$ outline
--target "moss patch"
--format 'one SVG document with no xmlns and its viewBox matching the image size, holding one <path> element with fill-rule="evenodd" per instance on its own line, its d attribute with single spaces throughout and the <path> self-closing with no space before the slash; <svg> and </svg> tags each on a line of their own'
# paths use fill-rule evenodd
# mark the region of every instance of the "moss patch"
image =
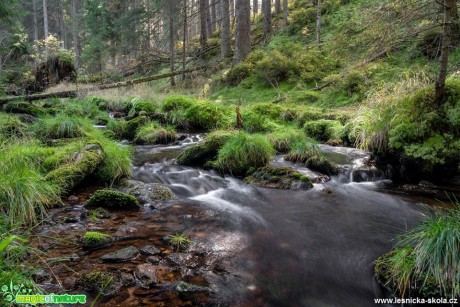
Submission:
<svg viewBox="0 0 460 307">
<path fill-rule="evenodd" d="M 111 236 L 102 233 L 96 232 L 87 232 L 83 237 L 81 243 L 83 248 L 86 249 L 93 249 L 100 248 L 104 247 L 108 245 L 112 242 L 112 240 Z"/>
<path fill-rule="evenodd" d="M 287 167 L 279 167 L 277 168 L 268 166 L 257 169 L 252 175 L 245 178 L 245 182 L 263 187 L 269 188 L 286 189 L 298 190 L 301 189 L 309 189 L 313 187 L 313 186 L 309 178 L 296 171 Z"/>
<path fill-rule="evenodd" d="M 94 193 L 84 206 L 87 208 L 93 208 L 100 207 L 108 209 L 117 210 L 139 210 L 140 208 L 137 200 L 134 196 L 113 190 L 107 189 L 103 189 L 105 190 L 100 190 Z"/>
<path fill-rule="evenodd" d="M 337 175 L 340 173 L 340 169 L 335 164 L 320 156 L 314 156 L 307 160 L 306 165 L 310 170 L 316 171 L 329 176 L 333 175 Z"/>
</svg>

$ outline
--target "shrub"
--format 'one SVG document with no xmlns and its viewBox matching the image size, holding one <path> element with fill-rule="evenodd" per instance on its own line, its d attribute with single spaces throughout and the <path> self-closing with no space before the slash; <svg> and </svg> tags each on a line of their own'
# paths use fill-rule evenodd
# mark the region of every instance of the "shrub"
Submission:
<svg viewBox="0 0 460 307">
<path fill-rule="evenodd" d="M 258 168 L 268 164 L 272 155 L 274 154 L 274 150 L 272 146 L 264 136 L 260 135 L 250 135 L 244 132 L 239 132 L 231 137 L 219 151 L 214 166 L 223 172 L 226 172 L 238 176 L 244 176 L 250 168 Z"/>
<path fill-rule="evenodd" d="M 167 144 L 176 141 L 176 132 L 174 128 L 170 126 L 163 127 L 156 122 L 151 122 L 139 128 L 136 134 L 135 140 L 137 143 L 148 144 Z"/>
<path fill-rule="evenodd" d="M 105 190 L 100 190 L 94 193 L 84 206 L 87 208 L 93 208 L 100 207 L 109 209 L 120 210 L 128 210 L 132 209 L 139 210 L 139 205 L 137 200 L 134 196 L 113 190 L 107 189 L 103 189 Z"/>
<path fill-rule="evenodd" d="M 225 74 L 224 79 L 225 83 L 226 83 L 231 86 L 236 86 L 239 84 L 250 75 L 254 68 L 254 64 L 246 61 L 244 61 L 235 66 L 231 69 Z"/>
</svg>

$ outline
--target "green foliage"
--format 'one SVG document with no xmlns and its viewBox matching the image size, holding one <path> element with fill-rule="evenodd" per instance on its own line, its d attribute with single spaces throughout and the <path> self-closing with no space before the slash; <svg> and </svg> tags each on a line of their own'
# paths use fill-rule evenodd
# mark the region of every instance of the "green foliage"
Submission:
<svg viewBox="0 0 460 307">
<path fill-rule="evenodd" d="M 296 163 L 305 163 L 311 158 L 320 155 L 319 149 L 315 142 L 310 139 L 305 140 L 307 141 L 300 141 L 293 144 L 289 153 L 285 156 L 285 160 L 290 161 Z"/>
<path fill-rule="evenodd" d="M 132 210 L 130 209 L 139 210 L 139 205 L 137 200 L 134 196 L 113 190 L 108 189 L 104 189 L 95 192 L 91 197 L 85 204 L 85 208 L 94 208 L 99 207 L 116 210 Z"/>
<path fill-rule="evenodd" d="M 177 233 L 168 236 L 168 240 L 171 245 L 176 248 L 176 251 L 178 251 L 185 248 L 190 245 L 191 241 L 189 237 L 188 236 L 184 234 Z"/>
<path fill-rule="evenodd" d="M 19 156 L 22 150 L 18 150 L 14 145 L 8 145 L 2 148 L 2 154 L 0 158 L 0 210 L 7 220 L 8 224 L 24 224 L 33 225 L 46 215 L 46 206 L 60 202 L 57 187 L 45 180 L 38 168 L 37 161 L 31 156 Z"/>
<path fill-rule="evenodd" d="M 290 151 L 294 144 L 302 143 L 306 143 L 307 139 L 303 131 L 299 129 L 294 128 L 284 126 L 286 127 L 282 127 L 267 135 L 267 138 L 274 148 L 280 153 L 286 153 Z"/>
<path fill-rule="evenodd" d="M 157 106 L 156 102 L 143 100 L 142 98 L 136 97 L 132 99 L 131 100 L 128 105 L 130 108 L 128 115 L 132 117 L 133 116 L 141 114 L 142 111 L 146 115 L 151 115 L 157 111 Z"/>
<path fill-rule="evenodd" d="M 176 132 L 174 128 L 170 126 L 162 127 L 159 123 L 155 122 L 150 122 L 143 126 L 137 131 L 135 140 L 137 143 L 148 144 L 167 144 L 176 141 Z"/>
<path fill-rule="evenodd" d="M 90 124 L 84 120 L 85 119 L 69 116 L 63 113 L 61 113 L 55 116 L 49 116 L 43 117 L 39 119 L 30 126 L 30 131 L 34 133 L 38 137 L 43 140 L 47 140 L 67 138 L 75 138 L 84 136 L 83 126 Z"/>
<path fill-rule="evenodd" d="M 327 141 L 333 139 L 341 139 L 345 137 L 344 133 L 344 127 L 339 121 L 333 120 L 319 119 L 321 120 L 306 122 L 304 126 L 304 130 L 307 135 L 319 141 Z"/>
<path fill-rule="evenodd" d="M 81 241 L 82 247 L 86 249 L 91 249 L 100 248 L 109 245 L 112 241 L 112 240 L 111 236 L 102 233 L 96 232 L 86 232 Z"/>
<path fill-rule="evenodd" d="M 272 155 L 274 154 L 274 149 L 265 136 L 254 134 L 256 135 L 250 135 L 244 132 L 240 132 L 230 137 L 218 153 L 217 159 L 213 165 L 218 169 L 236 176 L 244 176 L 250 168 L 258 168 L 268 164 Z"/>
<path fill-rule="evenodd" d="M 173 95 L 168 97 L 163 101 L 163 103 L 161 109 L 164 112 L 168 112 L 180 110 L 184 110 L 192 106 L 196 101 L 196 100 L 188 96 L 177 95 Z"/>
<path fill-rule="evenodd" d="M 96 293 L 103 293 L 112 283 L 114 279 L 113 275 L 107 272 L 99 271 L 92 271 L 87 273 L 81 277 L 78 281 L 78 285 L 84 289 L 91 292 Z"/>
<path fill-rule="evenodd" d="M 26 136 L 27 132 L 27 128 L 25 124 L 21 122 L 17 116 L 13 115 L 7 115 L 3 113 L 0 113 L 0 136 L 7 138 L 15 137 L 16 138 L 22 137 Z"/>
<path fill-rule="evenodd" d="M 416 228 L 401 237 L 399 245 L 376 261 L 376 275 L 393 288 L 403 295 L 417 294 L 426 297 L 460 297 L 460 272 L 459 268 L 460 262 L 460 210 L 457 203 L 456 208 L 449 211 L 438 211 L 430 215 Z"/>
</svg>

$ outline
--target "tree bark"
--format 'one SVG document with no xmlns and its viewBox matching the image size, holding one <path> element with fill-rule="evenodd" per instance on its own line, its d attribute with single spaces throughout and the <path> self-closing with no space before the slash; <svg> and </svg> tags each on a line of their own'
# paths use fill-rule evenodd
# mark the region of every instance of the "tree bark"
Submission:
<svg viewBox="0 0 460 307">
<path fill-rule="evenodd" d="M 188 28 L 187 9 L 187 0 L 183 0 L 183 12 L 184 16 L 183 25 L 183 44 L 182 49 L 183 53 L 182 62 L 182 70 L 185 71 L 186 65 L 186 53 L 187 49 L 186 48 Z M 182 80 L 186 80 L 186 76 L 185 72 L 182 76 Z"/>
<path fill-rule="evenodd" d="M 211 9 L 211 27 L 212 33 L 216 30 L 217 20 L 216 2 L 218 2 L 215 0 L 209 0 L 211 1 L 210 5 Z"/>
<path fill-rule="evenodd" d="M 258 14 L 259 4 L 258 0 L 253 0 L 253 12 L 254 16 Z"/>
<path fill-rule="evenodd" d="M 236 32 L 235 47 L 234 64 L 237 64 L 244 60 L 251 51 L 251 44 L 250 21 L 251 11 L 250 0 L 236 0 Z"/>
<path fill-rule="evenodd" d="M 435 99 L 437 104 L 440 105 L 443 100 L 445 92 L 445 87 L 447 75 L 447 70 L 449 54 L 449 50 L 451 41 L 451 25 L 452 13 L 454 6 L 454 0 L 443 0 L 444 11 L 443 24 L 442 37 L 441 48 L 440 67 L 438 75 L 436 79 L 435 86 Z"/>
<path fill-rule="evenodd" d="M 283 18 L 284 26 L 287 26 L 288 22 L 288 0 L 284 0 L 283 3 Z"/>
<path fill-rule="evenodd" d="M 37 4 L 37 0 L 33 0 L 32 4 L 33 6 L 33 19 L 34 37 L 34 45 L 38 52 L 38 39 L 39 41 L 38 32 L 38 19 Z"/>
<path fill-rule="evenodd" d="M 170 52 L 170 69 L 171 73 L 174 73 L 175 67 L 175 48 L 174 29 L 175 25 L 174 24 L 174 19 L 172 9 L 169 13 L 169 28 Z M 170 83 L 172 87 L 175 87 L 176 85 L 175 79 L 174 75 L 171 75 L 170 79 Z"/>
<path fill-rule="evenodd" d="M 77 26 L 78 22 L 77 7 L 77 0 L 72 0 L 71 14 L 72 24 L 72 34 L 73 46 L 75 57 L 75 66 L 78 71 L 79 65 L 79 61 L 78 32 Z"/>
<path fill-rule="evenodd" d="M 205 0 L 206 10 L 206 19 L 207 33 L 207 37 L 209 38 L 212 36 L 213 32 L 212 28 L 211 11 L 210 7 L 209 0 Z"/>
<path fill-rule="evenodd" d="M 271 5 L 271 0 L 262 0 L 262 9 L 264 17 L 264 39 L 267 43 L 270 38 L 272 30 L 272 24 Z"/>
<path fill-rule="evenodd" d="M 322 2 L 321 0 L 317 0 L 317 6 L 316 25 L 316 35 L 318 48 L 321 48 L 321 16 Z"/>
<path fill-rule="evenodd" d="M 43 7 L 44 25 L 44 34 L 45 42 L 49 35 L 48 20 L 47 4 L 47 0 L 43 0 Z M 45 50 L 47 56 L 48 54 L 48 47 L 46 43 L 45 44 Z"/>
<path fill-rule="evenodd" d="M 199 0 L 200 30 L 200 37 L 201 57 L 204 57 L 204 50 L 206 49 L 208 36 L 207 33 L 207 29 L 206 12 L 207 8 L 206 4 L 207 0 Z"/>
<path fill-rule="evenodd" d="M 222 17 L 221 38 L 221 53 L 223 58 L 227 58 L 230 55 L 231 47 L 230 21 L 229 0 L 222 0 Z"/>
<path fill-rule="evenodd" d="M 281 0 L 275 0 L 275 14 L 278 15 L 281 13 Z"/>
</svg>

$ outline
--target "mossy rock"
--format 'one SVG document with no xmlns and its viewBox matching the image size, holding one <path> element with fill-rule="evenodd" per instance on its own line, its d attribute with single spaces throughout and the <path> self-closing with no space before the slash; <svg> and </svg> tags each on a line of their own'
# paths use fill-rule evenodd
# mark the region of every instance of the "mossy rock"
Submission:
<svg viewBox="0 0 460 307">
<path fill-rule="evenodd" d="M 11 102 L 3 106 L 3 110 L 8 113 L 22 114 L 26 114 L 31 115 L 36 117 L 42 115 L 46 113 L 44 109 L 40 107 L 33 105 L 35 104 L 24 102 Z"/>
<path fill-rule="evenodd" d="M 176 160 L 178 164 L 184 165 L 195 166 L 203 166 L 206 162 L 214 160 L 217 156 L 219 150 L 231 136 L 234 133 L 231 131 L 215 131 L 207 136 L 204 140 L 196 144 L 192 145 L 179 155 Z"/>
<path fill-rule="evenodd" d="M 178 198 L 168 187 L 161 184 L 155 183 L 145 183 L 138 181 L 130 180 L 126 180 L 120 188 L 124 192 L 133 195 L 142 202 L 145 203 L 154 204 L 158 202 L 162 202 L 171 200 L 178 199 Z"/>
<path fill-rule="evenodd" d="M 306 161 L 306 166 L 310 169 L 329 176 L 333 175 L 337 175 L 341 172 L 339 168 L 336 164 L 329 161 L 325 158 L 320 156 L 315 156 L 310 158 Z"/>
<path fill-rule="evenodd" d="M 137 200 L 134 196 L 113 190 L 107 189 L 103 189 L 105 190 L 100 190 L 94 193 L 84 206 L 87 208 L 93 208 L 100 207 L 112 210 L 139 210 L 140 208 Z"/>
<path fill-rule="evenodd" d="M 100 248 L 105 247 L 111 244 L 112 240 L 111 236 L 102 233 L 96 232 L 86 232 L 81 241 L 82 247 L 85 249 L 96 249 Z"/>
<path fill-rule="evenodd" d="M 249 176 L 245 178 L 245 182 L 259 186 L 269 188 L 283 189 L 300 190 L 305 190 L 309 189 L 313 187 L 313 185 L 308 177 L 294 170 L 287 167 L 275 167 L 267 166 L 258 169 Z"/>
<path fill-rule="evenodd" d="M 77 185 L 84 180 L 84 178 L 93 173 L 104 159 L 104 154 L 101 147 L 97 144 L 90 144 L 85 147 L 85 150 L 75 155 L 71 161 L 48 173 L 45 177 L 45 179 L 55 184 L 59 187 L 61 194 L 65 194 L 71 191 Z"/>
<path fill-rule="evenodd" d="M 85 290 L 95 294 L 101 294 L 104 296 L 110 296 L 115 294 L 119 291 L 122 286 L 122 282 L 119 274 L 112 273 L 105 271 L 95 270 L 86 273 L 78 279 L 77 283 L 78 287 Z"/>
</svg>

